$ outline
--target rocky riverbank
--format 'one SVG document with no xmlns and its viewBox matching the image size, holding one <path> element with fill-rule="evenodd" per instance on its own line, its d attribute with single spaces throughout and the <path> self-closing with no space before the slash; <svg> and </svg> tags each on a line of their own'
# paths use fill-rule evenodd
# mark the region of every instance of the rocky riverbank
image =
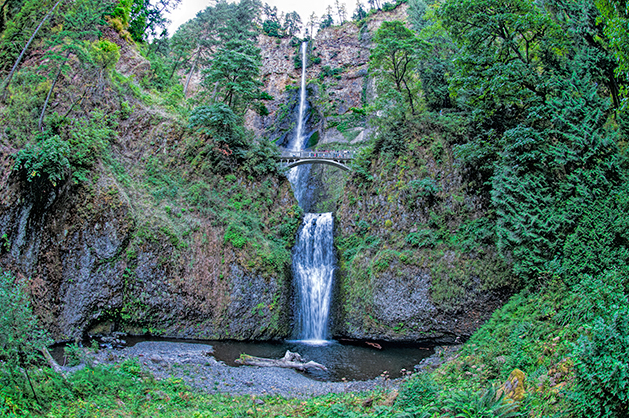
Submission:
<svg viewBox="0 0 629 418">
<path fill-rule="evenodd" d="M 134 358 L 158 379 L 176 378 L 181 379 L 192 387 L 212 394 L 221 393 L 236 395 L 253 395 L 258 396 L 277 395 L 287 398 L 303 398 L 331 393 L 358 392 L 376 389 L 380 387 L 388 389 L 397 388 L 403 379 L 388 379 L 381 377 L 366 381 L 336 382 L 324 382 L 311 379 L 305 374 L 294 370 L 274 367 L 265 368 L 252 366 L 233 367 L 214 359 L 212 346 L 203 344 L 183 343 L 155 341 L 146 341 L 124 349 L 101 349 L 97 352 L 88 354 L 88 361 L 92 361 L 96 364 L 111 364 Z"/>
</svg>

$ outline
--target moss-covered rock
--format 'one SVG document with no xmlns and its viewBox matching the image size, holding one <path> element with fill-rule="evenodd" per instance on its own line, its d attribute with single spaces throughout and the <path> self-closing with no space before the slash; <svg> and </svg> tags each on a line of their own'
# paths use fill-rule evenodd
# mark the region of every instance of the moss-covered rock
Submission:
<svg viewBox="0 0 629 418">
<path fill-rule="evenodd" d="M 422 340 L 443 343 L 453 343 L 469 337 L 506 299 L 514 287 L 508 264 L 498 256 L 493 240 L 491 214 L 485 201 L 469 187 L 456 163 L 451 146 L 458 139 L 452 118 L 440 120 L 438 116 L 427 114 L 416 118 L 415 125 L 409 127 L 410 137 L 405 139 L 405 152 L 398 157 L 371 151 L 366 160 L 369 176 L 355 172 L 347 182 L 337 206 L 337 245 L 340 258 L 334 321 L 334 334 L 342 337 L 412 341 Z M 435 142 L 440 144 L 438 156 L 435 155 Z"/>
</svg>

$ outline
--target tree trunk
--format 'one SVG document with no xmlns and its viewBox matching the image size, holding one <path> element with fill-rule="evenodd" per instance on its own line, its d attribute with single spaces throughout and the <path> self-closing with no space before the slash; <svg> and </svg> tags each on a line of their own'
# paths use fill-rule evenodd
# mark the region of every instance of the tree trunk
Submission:
<svg viewBox="0 0 629 418">
<path fill-rule="evenodd" d="M 16 70 L 25 54 L 26 51 L 34 39 L 40 29 L 52 14 L 57 7 L 63 0 L 58 0 L 56 4 L 53 7 L 46 15 L 39 24 L 23 49 L 20 54 L 18 58 L 14 64 L 9 74 L 5 80 L 2 86 L 2 96 L 1 100 L 4 101 L 6 98 L 7 89 Z"/>
<path fill-rule="evenodd" d="M 30 387 L 36 402 L 37 402 L 38 405 L 40 403 L 35 391 L 29 375 L 27 369 L 26 365 L 24 368 L 24 372 L 25 374 Z"/>
<path fill-rule="evenodd" d="M 65 58 L 61 63 L 48 93 L 39 118 L 38 126 L 40 131 L 44 131 L 42 125 L 45 112 L 50 98 L 57 81 L 62 71 L 63 66 L 69 58 L 71 51 L 68 51 Z"/>
<path fill-rule="evenodd" d="M 193 73 L 200 55 L 201 50 L 199 47 L 199 49 L 194 60 L 186 81 L 184 88 L 183 95 L 185 99 L 187 91 Z"/>
<path fill-rule="evenodd" d="M 182 60 L 182 57 L 178 57 L 176 61 L 173 66 L 173 67 L 169 76 L 169 81 L 173 78 L 174 74 L 176 71 L 179 65 Z"/>
<path fill-rule="evenodd" d="M 407 95 L 409 99 L 412 114 L 415 115 L 415 111 L 412 93 L 405 80 L 403 82 L 407 92 Z"/>
<path fill-rule="evenodd" d="M 285 356 L 281 359 L 270 359 L 251 356 L 243 354 L 240 359 L 234 360 L 238 364 L 250 365 L 262 367 L 274 367 L 291 368 L 302 371 L 309 369 L 315 369 L 327 371 L 326 367 L 318 363 L 312 361 L 306 362 L 303 359 L 298 353 L 293 353 L 287 350 Z"/>
</svg>

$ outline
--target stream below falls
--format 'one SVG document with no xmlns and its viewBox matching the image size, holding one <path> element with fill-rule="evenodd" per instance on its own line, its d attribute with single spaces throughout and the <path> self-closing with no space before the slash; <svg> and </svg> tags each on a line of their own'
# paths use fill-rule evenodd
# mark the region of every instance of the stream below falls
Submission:
<svg viewBox="0 0 629 418">
<path fill-rule="evenodd" d="M 287 350 L 300 353 L 307 361 L 311 360 L 324 365 L 328 368 L 327 372 L 316 370 L 300 372 L 307 376 L 320 381 L 361 381 L 373 379 L 385 372 L 391 378 L 397 378 L 403 376 L 402 369 L 412 371 L 414 366 L 420 363 L 422 359 L 434 354 L 434 348 L 405 344 L 382 344 L 382 349 L 376 349 L 363 343 L 352 344 L 335 341 L 330 341 L 326 344 L 313 345 L 297 341 L 269 342 L 216 341 L 202 340 L 172 339 L 153 337 L 136 337 L 128 336 L 124 338 L 130 348 L 141 341 L 163 341 L 195 344 L 207 344 L 212 346 L 214 351 L 213 356 L 227 365 L 237 367 L 252 367 L 237 365 L 234 361 L 244 353 L 257 357 L 274 358 L 282 358 Z M 62 352 L 57 351 L 55 356 L 59 362 L 63 364 Z"/>
</svg>

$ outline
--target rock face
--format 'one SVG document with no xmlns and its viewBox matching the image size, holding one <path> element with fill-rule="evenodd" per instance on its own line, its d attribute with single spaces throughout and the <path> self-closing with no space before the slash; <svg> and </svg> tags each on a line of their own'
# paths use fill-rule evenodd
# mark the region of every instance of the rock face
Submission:
<svg viewBox="0 0 629 418">
<path fill-rule="evenodd" d="M 448 142 L 447 134 L 440 132 L 437 122 L 427 119 L 408 140 L 406 151 L 397 158 L 372 156 L 370 171 L 373 179 L 367 181 L 357 176 L 349 177 L 337 203 L 335 217 L 337 228 L 335 240 L 340 255 L 336 297 L 334 306 L 333 333 L 340 337 L 394 341 L 424 341 L 436 343 L 455 343 L 468 337 L 508 298 L 509 268 L 497 254 L 496 249 L 476 234 L 487 221 L 485 203 L 473 190 L 469 190 Z"/>
<path fill-rule="evenodd" d="M 439 344 L 450 344 L 463 342 L 488 319 L 492 312 L 504 303 L 498 294 L 490 292 L 483 292 L 475 286 L 466 290 L 466 302 L 460 309 L 452 310 L 444 309 L 432 301 L 431 293 L 432 279 L 430 270 L 414 269 L 395 263 L 388 272 L 374 275 L 369 283 L 370 293 L 360 305 L 349 308 L 347 304 L 342 305 L 342 297 L 337 300 L 334 332 L 336 336 L 357 339 L 367 339 L 389 341 L 418 341 Z M 339 289 L 338 294 L 348 293 L 348 288 L 357 286 L 351 278 L 341 277 L 338 283 L 343 289 Z"/>
<path fill-rule="evenodd" d="M 360 141 L 369 133 L 365 120 L 353 121 L 351 132 L 340 132 L 337 126 L 339 117 L 352 114 L 350 108 L 362 108 L 373 95 L 373 81 L 368 74 L 368 63 L 373 35 L 384 21 L 406 20 L 407 4 L 402 4 L 392 11 L 376 13 L 361 23 L 347 22 L 340 26 L 332 26 L 319 31 L 309 44 L 307 72 L 309 115 L 306 131 L 320 143 Z M 247 115 L 246 124 L 259 137 L 268 137 L 281 145 L 286 143 L 295 126 L 301 73 L 301 67 L 294 62 L 301 62 L 299 42 L 295 39 L 278 39 L 261 34 L 258 39 L 258 45 L 261 49 L 262 61 L 261 77 L 264 84 L 264 91 L 275 98 L 266 103 L 269 110 L 269 116 L 260 116 L 251 110 Z"/>
<path fill-rule="evenodd" d="M 4 147 L 1 154 L 0 217 L 0 266 L 26 278 L 36 314 L 57 340 L 69 340 L 89 332 L 107 333 L 118 331 L 140 334 L 147 333 L 176 337 L 254 339 L 284 338 L 290 334 L 292 290 L 290 280 L 290 265 L 279 266 L 273 274 L 255 272 L 243 257 L 243 251 L 224 242 L 225 228 L 198 213 L 188 213 L 184 221 L 194 226 L 184 244 L 175 242 L 172 235 L 160 232 L 164 227 L 156 226 L 153 230 L 141 225 L 144 207 L 128 196 L 129 190 L 121 185 L 102 167 L 96 168 L 98 180 L 78 186 L 69 181 L 57 189 L 40 195 L 12 172 L 11 149 Z M 286 213 L 294 202 L 288 181 L 267 179 L 274 196 L 267 202 L 270 212 Z"/>
</svg>

